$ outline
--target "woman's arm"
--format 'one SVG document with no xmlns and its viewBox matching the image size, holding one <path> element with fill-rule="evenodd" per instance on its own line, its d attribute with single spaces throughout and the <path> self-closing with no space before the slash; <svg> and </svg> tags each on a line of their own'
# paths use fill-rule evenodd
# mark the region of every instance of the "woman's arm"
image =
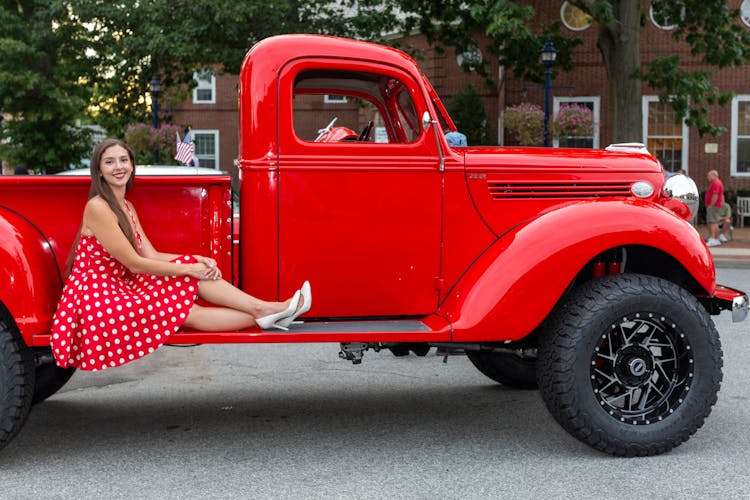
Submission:
<svg viewBox="0 0 750 500">
<path fill-rule="evenodd" d="M 93 198 L 86 203 L 83 218 L 83 230 L 84 234 L 90 231 L 110 254 L 132 272 L 150 274 L 162 276 L 190 276 L 200 279 L 205 279 L 211 268 L 202 263 L 190 264 L 177 264 L 139 255 L 130 243 L 118 225 L 116 215 L 103 199 Z"/>
</svg>

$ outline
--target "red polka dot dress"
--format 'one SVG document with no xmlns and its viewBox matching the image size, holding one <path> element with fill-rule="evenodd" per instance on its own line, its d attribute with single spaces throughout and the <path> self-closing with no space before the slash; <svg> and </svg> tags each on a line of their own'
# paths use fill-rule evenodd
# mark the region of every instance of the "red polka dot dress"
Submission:
<svg viewBox="0 0 750 500">
<path fill-rule="evenodd" d="M 198 290 L 198 279 L 190 277 L 167 277 L 133 273 L 107 252 L 95 236 L 82 236 L 76 249 L 73 269 L 66 282 L 54 319 L 51 338 L 52 351 L 59 367 L 73 366 L 85 370 L 98 370 L 118 366 L 142 357 L 158 348 L 181 327 L 194 303 Z M 179 263 L 195 263 L 193 256 L 186 255 L 172 261 Z"/>
</svg>

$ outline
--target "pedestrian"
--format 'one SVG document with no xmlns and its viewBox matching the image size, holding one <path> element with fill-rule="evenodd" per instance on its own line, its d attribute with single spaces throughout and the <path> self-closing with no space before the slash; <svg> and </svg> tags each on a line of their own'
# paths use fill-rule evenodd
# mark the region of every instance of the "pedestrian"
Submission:
<svg viewBox="0 0 750 500">
<path fill-rule="evenodd" d="M 710 170 L 707 174 L 707 178 L 709 182 L 709 186 L 705 196 L 706 214 L 707 222 L 709 230 L 709 238 L 707 242 L 707 246 L 712 247 L 722 245 L 719 236 L 719 229 L 718 225 L 721 209 L 724 203 L 724 190 L 723 185 L 716 170 Z"/>
<path fill-rule="evenodd" d="M 61 367 L 73 366 L 86 370 L 97 370 L 118 366 L 153 352 L 183 325 L 203 331 L 230 331 L 254 326 L 287 329 L 294 319 L 311 308 L 311 293 L 308 281 L 289 299 L 283 302 L 267 302 L 248 295 L 221 278 L 221 272 L 212 258 L 196 255 L 175 255 L 159 252 L 153 247 L 144 231 L 135 208 L 126 198 L 134 182 L 134 153 L 128 145 L 118 140 L 106 139 L 95 148 L 90 165 L 92 179 L 89 199 L 85 206 L 69 273 L 54 317 L 51 344 L 56 362 Z M 194 304 L 196 296 L 221 307 L 207 307 Z"/>
<path fill-rule="evenodd" d="M 732 233 L 734 229 L 732 225 L 732 218 L 731 205 L 725 201 L 719 213 L 718 222 L 717 220 L 719 231 L 719 239 L 721 243 L 729 242 L 732 238 Z"/>
</svg>

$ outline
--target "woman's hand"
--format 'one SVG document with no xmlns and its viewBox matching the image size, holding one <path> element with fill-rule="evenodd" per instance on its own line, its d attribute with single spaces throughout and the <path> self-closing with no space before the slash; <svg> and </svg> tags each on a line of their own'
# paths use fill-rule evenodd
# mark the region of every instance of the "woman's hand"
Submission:
<svg viewBox="0 0 750 500">
<path fill-rule="evenodd" d="M 200 280 L 216 280 L 221 278 L 221 274 L 217 267 L 210 267 L 203 263 L 199 262 L 194 264 L 186 264 L 189 268 L 187 274 L 190 276 Z"/>
<path fill-rule="evenodd" d="M 200 263 L 204 265 L 208 268 L 208 271 L 203 279 L 207 279 L 216 280 L 221 279 L 222 275 L 220 270 L 215 260 L 209 257 L 198 255 L 193 255 L 194 258 Z"/>
<path fill-rule="evenodd" d="M 217 265 L 216 261 L 214 259 L 207 257 L 199 255 L 193 255 L 194 258 L 200 263 L 202 263 L 210 267 L 216 267 Z"/>
</svg>

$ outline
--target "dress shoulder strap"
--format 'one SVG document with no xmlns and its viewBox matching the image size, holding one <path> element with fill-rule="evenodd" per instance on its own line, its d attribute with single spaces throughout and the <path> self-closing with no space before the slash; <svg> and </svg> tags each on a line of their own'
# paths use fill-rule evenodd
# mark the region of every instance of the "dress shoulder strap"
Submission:
<svg viewBox="0 0 750 500">
<path fill-rule="evenodd" d="M 124 201 L 124 205 L 129 216 L 134 226 L 136 226 L 136 222 L 131 207 L 130 209 L 130 204 L 125 199 Z"/>
<path fill-rule="evenodd" d="M 137 244 L 139 249 L 143 248 L 142 247 L 142 238 L 140 233 L 138 232 L 135 218 L 129 203 L 124 199 L 124 205 L 132 222 Z"/>
</svg>

